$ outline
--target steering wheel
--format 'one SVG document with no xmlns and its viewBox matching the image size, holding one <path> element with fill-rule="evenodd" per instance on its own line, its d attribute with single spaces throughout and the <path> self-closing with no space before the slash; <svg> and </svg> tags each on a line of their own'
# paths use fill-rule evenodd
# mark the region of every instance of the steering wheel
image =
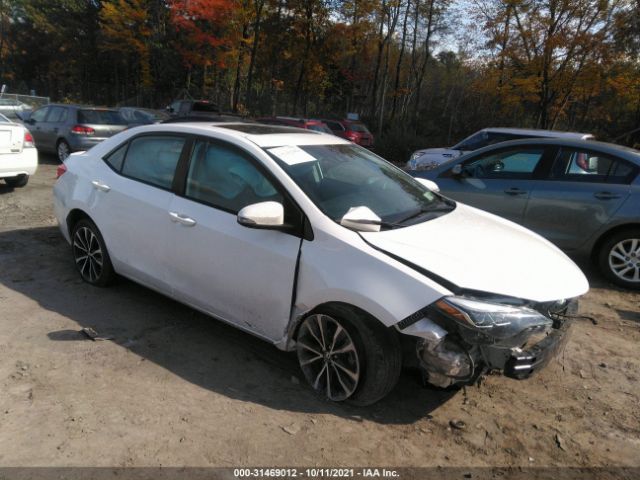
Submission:
<svg viewBox="0 0 640 480">
<path fill-rule="evenodd" d="M 477 165 L 473 167 L 472 172 L 474 178 L 483 178 L 485 173 L 485 169 L 484 168 L 481 164 L 477 164 Z"/>
<path fill-rule="evenodd" d="M 377 186 L 382 190 L 386 190 L 388 185 L 388 179 L 383 177 L 372 177 L 366 180 L 368 181 L 366 182 L 367 186 Z"/>
</svg>

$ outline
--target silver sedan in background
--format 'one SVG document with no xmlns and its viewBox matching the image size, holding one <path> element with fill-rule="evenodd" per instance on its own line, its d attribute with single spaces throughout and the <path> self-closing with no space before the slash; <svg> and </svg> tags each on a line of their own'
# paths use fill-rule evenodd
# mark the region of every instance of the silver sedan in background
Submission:
<svg viewBox="0 0 640 480">
<path fill-rule="evenodd" d="M 516 222 L 536 232 L 569 253 L 590 255 L 598 264 L 604 275 L 618 285 L 640 290 L 640 151 L 616 145 L 592 141 L 548 138 L 511 141 L 489 146 L 443 164 L 432 170 L 410 172 L 415 176 L 435 181 L 444 195 Z M 473 241 L 473 231 L 468 241 Z"/>
</svg>

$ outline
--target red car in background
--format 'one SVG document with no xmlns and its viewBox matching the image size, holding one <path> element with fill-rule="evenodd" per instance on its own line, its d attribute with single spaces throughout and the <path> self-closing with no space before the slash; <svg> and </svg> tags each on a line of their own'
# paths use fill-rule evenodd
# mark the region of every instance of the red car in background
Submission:
<svg viewBox="0 0 640 480">
<path fill-rule="evenodd" d="M 335 120 L 323 119 L 322 121 L 329 127 L 334 135 L 344 138 L 364 147 L 372 148 L 374 144 L 374 137 L 364 124 L 356 120 Z"/>
<path fill-rule="evenodd" d="M 257 122 L 265 124 L 287 126 L 300 128 L 332 134 L 333 132 L 326 124 L 319 120 L 290 117 L 279 116 L 275 117 L 265 117 L 256 119 Z"/>
</svg>

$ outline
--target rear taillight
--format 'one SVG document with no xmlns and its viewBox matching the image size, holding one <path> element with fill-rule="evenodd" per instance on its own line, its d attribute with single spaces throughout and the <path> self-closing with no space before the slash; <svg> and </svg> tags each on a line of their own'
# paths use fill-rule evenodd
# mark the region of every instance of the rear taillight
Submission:
<svg viewBox="0 0 640 480">
<path fill-rule="evenodd" d="M 71 129 L 71 133 L 72 133 L 80 135 L 87 135 L 89 136 L 94 135 L 95 131 L 93 128 L 87 126 L 81 125 L 76 125 Z"/>
<path fill-rule="evenodd" d="M 26 131 L 25 130 L 23 144 L 23 148 L 31 148 L 35 147 L 34 141 L 33 137 L 30 132 Z"/>
<path fill-rule="evenodd" d="M 60 178 L 67 170 L 67 168 L 65 164 L 63 163 L 59 165 L 58 166 L 56 170 L 56 178 Z"/>
</svg>

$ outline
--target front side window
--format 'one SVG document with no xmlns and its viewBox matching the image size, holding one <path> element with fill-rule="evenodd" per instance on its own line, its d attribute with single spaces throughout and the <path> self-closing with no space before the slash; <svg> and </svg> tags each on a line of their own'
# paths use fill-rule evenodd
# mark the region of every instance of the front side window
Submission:
<svg viewBox="0 0 640 480">
<path fill-rule="evenodd" d="M 283 203 L 284 199 L 267 177 L 255 166 L 245 153 L 228 145 L 203 141 L 197 141 L 192 153 L 185 191 L 185 195 L 190 198 L 236 214 L 247 205 L 268 201 Z"/>
<path fill-rule="evenodd" d="M 532 177 L 533 173 L 543 157 L 545 149 L 542 147 L 519 147 L 486 154 L 465 163 L 463 169 L 467 177 L 490 179 L 493 178 L 497 179 L 502 178 L 520 178 L 524 179 Z"/>
<path fill-rule="evenodd" d="M 452 210 L 455 206 L 427 189 L 415 179 L 359 145 L 337 145 L 305 145 L 269 148 L 265 149 L 325 215 L 338 222 L 352 208 L 364 206 L 370 208 L 384 223 L 394 223 L 393 227 L 413 224 L 438 211 L 443 212 Z"/>
<path fill-rule="evenodd" d="M 627 184 L 631 182 L 637 173 L 637 167 L 623 160 L 614 158 L 601 153 L 575 149 L 563 148 L 560 151 L 553 165 L 550 178 L 573 181 L 580 181 L 598 183 L 608 183 Z"/>
<path fill-rule="evenodd" d="M 122 175 L 156 186 L 166 189 L 170 189 L 173 181 L 175 170 L 181 154 L 185 141 L 183 137 L 157 136 L 146 136 L 133 139 L 130 143 L 122 169 Z"/>
</svg>

